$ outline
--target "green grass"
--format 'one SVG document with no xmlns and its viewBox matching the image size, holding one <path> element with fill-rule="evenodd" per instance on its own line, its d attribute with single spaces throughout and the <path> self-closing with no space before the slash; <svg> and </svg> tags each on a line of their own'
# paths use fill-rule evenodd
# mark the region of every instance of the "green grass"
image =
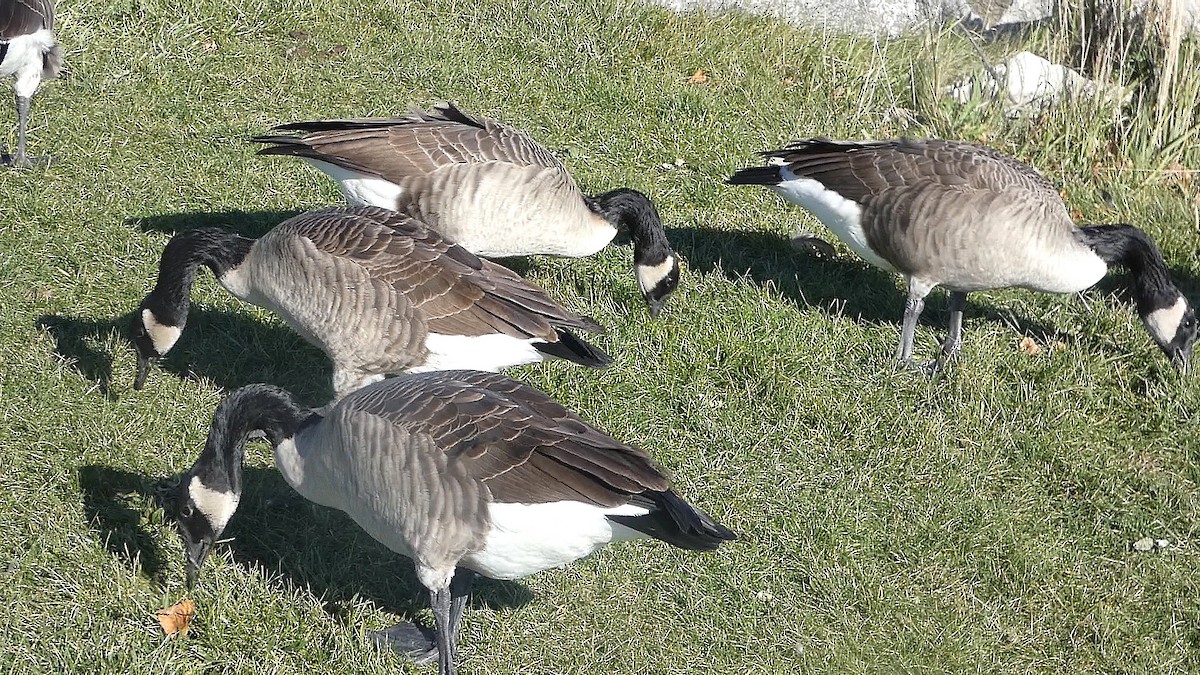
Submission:
<svg viewBox="0 0 1200 675">
<path fill-rule="evenodd" d="M 45 86 L 33 105 L 32 151 L 59 157 L 47 172 L 0 172 L 0 669 L 28 672 L 417 672 L 369 646 L 364 633 L 428 611 L 407 560 L 376 545 L 344 516 L 307 503 L 287 488 L 261 443 L 249 450 L 246 497 L 197 587 L 198 623 L 187 639 L 164 639 L 152 613 L 184 597 L 181 544 L 155 493 L 194 460 L 223 391 L 259 380 L 287 386 L 313 405 L 328 397 L 329 364 L 272 316 L 231 299 L 203 273 L 187 333 L 140 393 L 131 391 L 135 360 L 120 331 L 152 282 L 161 248 L 176 230 L 221 222 L 257 234 L 293 212 L 338 200 L 334 185 L 300 162 L 254 157 L 246 137 L 292 119 L 385 114 L 444 98 L 518 124 L 552 148 L 570 148 L 569 165 L 590 192 L 628 184 L 655 197 L 688 269 L 663 318 L 649 320 L 630 274 L 628 245 L 582 260 L 531 259 L 527 273 L 560 300 L 609 326 L 599 343 L 618 358 L 602 373 L 551 363 L 515 372 L 617 437 L 644 447 L 676 475 L 679 491 L 743 536 L 714 555 L 689 554 L 647 541 L 615 546 L 568 568 L 513 583 L 483 583 L 465 620 L 460 654 L 464 673 L 645 673 L 1194 671 L 1200 667 L 1198 383 L 1176 377 L 1124 299 L 1120 274 L 1079 298 L 1006 291 L 971 296 L 963 358 L 945 377 L 928 379 L 891 366 L 903 302 L 898 280 L 867 266 L 839 244 L 836 261 L 794 253 L 786 239 L 797 223 L 823 233 L 817 222 L 766 192 L 721 184 L 758 151 L 804 135 L 859 138 L 903 134 L 983 139 L 1042 168 L 1086 221 L 1134 221 L 1155 236 L 1186 292 L 1200 299 L 1195 186 L 1161 181 L 1152 163 L 1096 154 L 1108 127 L 1087 113 L 1055 113 L 1017 125 L 929 100 L 929 63 L 974 68 L 969 47 L 954 35 L 875 44 L 733 15 L 676 15 L 632 4 L 446 0 L 342 3 L 131 0 L 63 0 L 59 27 L 72 77 Z M 920 355 L 930 355 L 945 332 L 945 298 L 936 294 L 918 333 Z M 1171 541 L 1162 553 L 1134 554 L 1129 544 L 1147 535 Z M 1053 348 L 1031 357 L 1016 348 L 1023 336 Z M 709 76 L 701 86 L 685 81 L 698 68 Z M 896 108 L 919 112 L 917 123 L 905 123 Z"/>
</svg>

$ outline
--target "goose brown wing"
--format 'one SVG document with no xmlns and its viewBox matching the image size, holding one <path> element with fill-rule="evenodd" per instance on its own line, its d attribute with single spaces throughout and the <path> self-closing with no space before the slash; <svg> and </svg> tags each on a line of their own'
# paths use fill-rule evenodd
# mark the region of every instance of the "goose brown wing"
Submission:
<svg viewBox="0 0 1200 675">
<path fill-rule="evenodd" d="M 476 164 L 493 162 L 566 171 L 565 167 L 551 152 L 520 130 L 491 119 L 466 113 L 447 102 L 428 111 L 415 108 L 406 115 L 388 118 L 367 118 L 293 123 L 276 127 L 276 131 L 301 131 L 303 136 L 272 135 L 256 137 L 252 141 L 276 145 L 260 150 L 259 154 L 295 155 L 319 160 L 400 184 L 417 177 L 427 176 L 444 167 L 462 164 Z"/>
<path fill-rule="evenodd" d="M 670 481 L 643 451 L 616 441 L 582 421 L 544 393 L 499 374 L 472 371 L 441 371 L 404 376 L 387 382 L 387 386 L 368 387 L 349 396 L 346 404 L 432 438 L 437 446 L 450 455 L 450 464 L 463 467 L 470 475 L 487 486 L 495 503 L 541 503 L 569 500 L 609 507 L 621 506 L 645 491 L 666 491 Z"/>
<path fill-rule="evenodd" d="M 442 334 L 471 336 L 500 333 L 523 339 L 538 338 L 552 342 L 558 339 L 557 329 L 577 329 L 598 332 L 603 329 L 593 321 L 574 313 L 553 302 L 545 292 L 504 267 L 482 260 L 414 219 L 394 211 L 372 207 L 335 207 L 300 215 L 285 223 L 291 231 L 312 241 L 317 248 L 362 266 L 374 278 L 389 284 L 409 300 L 425 319 L 429 330 Z"/>
<path fill-rule="evenodd" d="M 862 204 L 895 188 L 911 188 L 929 185 L 966 191 L 981 190 L 996 192 L 1011 189 L 1019 189 L 1049 199 L 1058 199 L 1057 191 L 1046 178 L 1030 167 L 993 149 L 973 144 L 935 139 L 923 140 L 906 139 L 864 142 L 806 139 L 796 141 L 781 150 L 761 153 L 783 163 L 795 174 L 816 180 L 847 198 Z"/>
<path fill-rule="evenodd" d="M 31 34 L 42 29 L 53 29 L 54 19 L 54 6 L 52 0 L 1 0 L 0 5 L 0 40 L 8 40 L 25 35 Z"/>
</svg>

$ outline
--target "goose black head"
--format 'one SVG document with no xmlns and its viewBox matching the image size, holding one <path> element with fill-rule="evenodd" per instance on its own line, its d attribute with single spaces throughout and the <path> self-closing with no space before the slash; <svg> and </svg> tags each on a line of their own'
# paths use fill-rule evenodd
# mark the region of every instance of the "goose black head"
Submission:
<svg viewBox="0 0 1200 675">
<path fill-rule="evenodd" d="M 1155 308 L 1143 313 L 1142 318 L 1146 328 L 1160 348 L 1165 352 L 1179 372 L 1186 374 L 1190 369 L 1190 362 L 1199 329 L 1195 310 L 1183 295 L 1175 294 L 1173 298 L 1163 298 L 1155 303 Z"/>
<path fill-rule="evenodd" d="M 627 230 L 633 243 L 634 252 L 635 274 L 641 291 L 652 317 L 657 317 L 662 310 L 665 300 L 678 286 L 680 271 L 678 258 L 669 243 L 659 214 L 655 205 L 646 195 L 630 188 L 621 188 L 591 198 L 587 201 L 591 208 L 617 226 Z"/>
<path fill-rule="evenodd" d="M 239 491 L 228 485 L 221 485 L 221 480 L 213 481 L 216 485 L 208 485 L 193 471 L 180 486 L 179 509 L 176 519 L 184 546 L 187 583 L 189 589 L 193 586 L 199 571 L 210 553 L 213 543 L 222 533 L 230 518 L 236 510 L 240 499 Z"/>
<path fill-rule="evenodd" d="M 131 320 L 130 337 L 137 354 L 137 372 L 134 384 L 134 390 L 140 390 L 144 385 L 150 370 L 152 360 L 164 356 L 178 340 L 183 330 L 183 324 L 175 325 L 161 317 L 144 302 Z"/>
<path fill-rule="evenodd" d="M 654 264 L 648 264 L 636 263 L 635 272 L 640 289 L 652 317 L 657 317 L 661 312 L 667 297 L 677 289 L 680 276 L 680 266 L 678 260 L 673 253 L 668 253 L 664 261 Z"/>
</svg>

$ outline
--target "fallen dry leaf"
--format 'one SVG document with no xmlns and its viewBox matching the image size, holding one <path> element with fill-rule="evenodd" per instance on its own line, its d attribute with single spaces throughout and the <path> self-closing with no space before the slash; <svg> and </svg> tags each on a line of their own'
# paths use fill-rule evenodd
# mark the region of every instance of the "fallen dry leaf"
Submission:
<svg viewBox="0 0 1200 675">
<path fill-rule="evenodd" d="M 165 634 L 169 636 L 176 634 L 186 635 L 191 621 L 196 611 L 195 603 L 192 599 L 188 598 L 168 608 L 157 611 L 156 616 Z"/>
<path fill-rule="evenodd" d="M 687 82 L 691 84 L 701 84 L 707 81 L 708 77 L 707 76 L 702 69 L 697 69 L 688 79 L 687 77 Z"/>
<path fill-rule="evenodd" d="M 1018 348 L 1025 353 L 1032 356 L 1040 353 L 1041 348 L 1031 337 L 1023 337 L 1018 344 Z"/>
</svg>

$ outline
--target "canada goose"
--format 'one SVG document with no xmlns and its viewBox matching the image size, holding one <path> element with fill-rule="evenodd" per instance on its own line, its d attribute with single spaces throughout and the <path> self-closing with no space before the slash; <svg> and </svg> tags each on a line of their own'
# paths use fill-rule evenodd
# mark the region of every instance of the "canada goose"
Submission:
<svg viewBox="0 0 1200 675">
<path fill-rule="evenodd" d="M 5 164 L 21 168 L 30 168 L 34 164 L 26 154 L 26 132 L 32 97 L 43 79 L 55 78 L 62 69 L 61 51 L 53 35 L 55 9 L 53 0 L 0 0 L 0 77 L 14 77 L 18 123 L 18 143 L 16 153 L 3 159 Z"/>
<path fill-rule="evenodd" d="M 186 323 L 193 279 L 198 265 L 208 265 L 219 283 L 235 297 L 272 310 L 310 342 L 324 350 L 334 363 L 333 386 L 337 397 L 393 372 L 461 368 L 491 370 L 540 361 L 550 355 L 598 368 L 612 360 L 600 350 L 571 334 L 571 329 L 602 332 L 601 326 L 556 304 L 543 291 L 502 266 L 482 260 L 406 215 L 380 208 L 340 206 L 301 214 L 283 222 L 255 241 L 220 228 L 202 228 L 177 234 L 163 250 L 156 287 L 146 296 L 133 319 L 132 336 L 139 356 L 135 390 L 144 384 L 151 358 L 165 355 L 177 341 Z"/>
<path fill-rule="evenodd" d="M 253 137 L 252 142 L 272 144 L 258 151 L 259 155 L 288 155 L 303 158 L 335 180 L 349 203 L 373 205 L 402 211 L 424 222 L 479 256 L 499 257 L 547 254 L 571 257 L 591 256 L 612 241 L 619 225 L 627 228 L 633 241 L 636 279 L 652 316 L 657 316 L 679 279 L 679 263 L 666 238 L 656 207 L 643 193 L 625 188 L 590 197 L 583 194 L 563 163 L 524 132 L 492 119 L 467 114 L 448 102 L 427 111 L 415 108 L 407 115 L 397 117 L 300 122 L 276 127 L 273 131 L 299 131 L 302 136 L 272 135 Z"/>
<path fill-rule="evenodd" d="M 950 290 L 950 329 L 941 354 L 949 360 L 961 349 L 962 317 L 967 292 L 1016 286 L 1055 294 L 1077 292 L 1096 284 L 1114 263 L 1128 267 L 1133 276 L 1132 291 L 1146 330 L 1181 372 L 1187 372 L 1197 332 L 1195 311 L 1170 278 L 1159 249 L 1143 231 L 1129 224 L 1075 226 L 1061 197 L 1048 180 L 1028 166 L 993 149 L 965 143 L 933 139 L 863 142 L 810 139 L 795 141 L 784 149 L 762 153 L 770 165 L 739 170 L 727 182 L 770 186 L 786 199 L 807 208 L 865 261 L 906 277 L 908 296 L 897 358 L 910 365 L 915 327 L 926 296 L 936 285 Z"/>
<path fill-rule="evenodd" d="M 307 500 L 344 511 L 377 541 L 414 560 L 418 579 L 429 590 L 436 621 L 435 642 L 411 624 L 401 624 L 375 635 L 376 641 L 415 657 L 437 649 L 440 674 L 455 672 L 456 635 L 474 575 L 510 580 L 573 562 L 614 541 L 652 537 L 684 549 L 707 551 L 737 537 L 671 491 L 669 480 L 643 451 L 619 442 L 592 427 L 540 391 L 503 376 L 475 371 L 445 371 L 399 376 L 353 392 L 322 415 L 302 409 L 288 392 L 268 385 L 249 385 L 230 394 L 217 408 L 204 449 L 180 485 L 178 521 L 185 547 L 188 587 L 240 503 L 244 446 L 251 434 L 261 431 L 273 447 L 277 466 L 288 483 Z"/>
</svg>

